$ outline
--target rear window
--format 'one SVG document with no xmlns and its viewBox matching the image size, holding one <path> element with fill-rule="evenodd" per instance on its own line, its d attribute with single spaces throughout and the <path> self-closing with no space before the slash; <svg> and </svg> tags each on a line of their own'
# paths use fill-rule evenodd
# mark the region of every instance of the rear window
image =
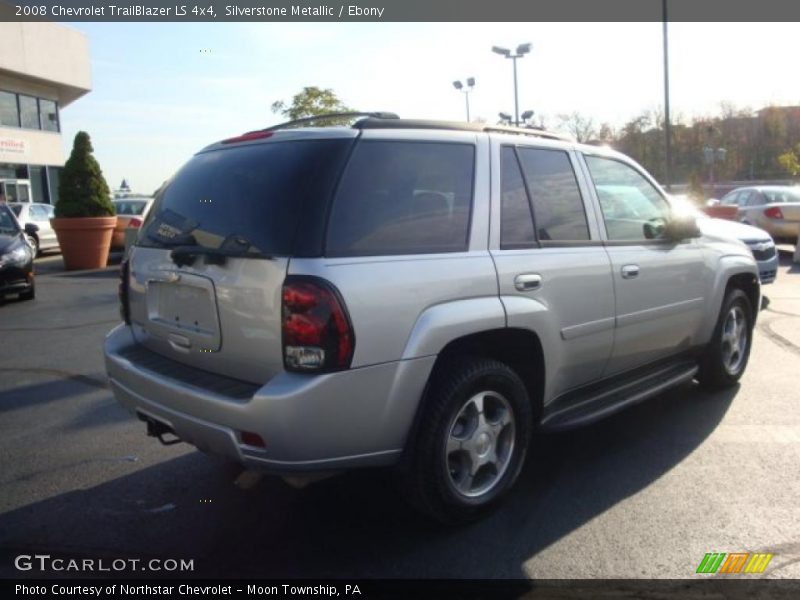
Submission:
<svg viewBox="0 0 800 600">
<path fill-rule="evenodd" d="M 321 252 L 324 212 L 352 141 L 348 139 L 331 139 L 276 142 L 228 147 L 195 155 L 159 193 L 142 229 L 138 245 L 153 247 L 167 247 L 183 245 L 197 245 L 208 248 L 240 251 L 241 255 L 289 255 L 295 252 L 295 241 L 303 237 L 303 256 Z"/>
<path fill-rule="evenodd" d="M 359 256 L 457 252 L 467 250 L 473 186 L 475 152 L 472 144 L 369 140 L 360 142 L 354 150 L 333 205 L 327 237 L 326 256 Z"/>
</svg>

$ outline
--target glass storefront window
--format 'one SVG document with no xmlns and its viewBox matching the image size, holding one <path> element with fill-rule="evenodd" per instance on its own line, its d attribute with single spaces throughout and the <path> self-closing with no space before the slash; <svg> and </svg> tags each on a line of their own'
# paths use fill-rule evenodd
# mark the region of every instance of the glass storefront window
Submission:
<svg viewBox="0 0 800 600">
<path fill-rule="evenodd" d="M 57 106 L 54 101 L 42 99 L 39 99 L 40 119 L 42 129 L 48 131 L 59 132 L 59 127 Z"/>
<path fill-rule="evenodd" d="M 23 95 L 19 95 L 19 100 L 21 123 L 21 128 L 40 129 L 39 118 L 39 114 L 37 98 Z"/>
<path fill-rule="evenodd" d="M 13 127 L 19 127 L 19 111 L 18 111 L 16 94 L 8 92 L 0 91 L 0 126 Z"/>
</svg>

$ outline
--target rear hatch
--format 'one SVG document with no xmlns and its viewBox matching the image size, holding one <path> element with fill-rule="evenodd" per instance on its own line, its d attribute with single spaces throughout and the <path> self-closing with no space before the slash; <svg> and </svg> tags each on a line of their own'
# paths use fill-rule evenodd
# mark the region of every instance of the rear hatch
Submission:
<svg viewBox="0 0 800 600">
<path fill-rule="evenodd" d="M 161 355 L 199 369 L 255 383 L 264 383 L 283 369 L 281 338 L 281 289 L 291 256 L 320 256 L 326 209 L 356 134 L 349 130 L 303 131 L 278 132 L 250 142 L 247 138 L 216 144 L 197 154 L 159 191 L 131 254 L 129 295 L 131 322 L 136 342 Z"/>
</svg>

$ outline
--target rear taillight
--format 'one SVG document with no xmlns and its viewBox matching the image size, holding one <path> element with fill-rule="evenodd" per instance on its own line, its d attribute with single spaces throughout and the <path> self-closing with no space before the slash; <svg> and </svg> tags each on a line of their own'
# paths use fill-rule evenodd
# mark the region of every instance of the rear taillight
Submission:
<svg viewBox="0 0 800 600">
<path fill-rule="evenodd" d="M 778 207 L 770 207 L 763 211 L 765 216 L 772 219 L 783 219 L 784 217 L 780 208 Z"/>
<path fill-rule="evenodd" d="M 134 217 L 129 220 L 128 225 L 129 228 L 139 228 L 142 224 L 142 220 Z"/>
<path fill-rule="evenodd" d="M 320 278 L 303 276 L 288 276 L 282 288 L 282 331 L 284 366 L 289 371 L 315 372 L 347 369 L 351 363 L 355 342 L 353 329 L 340 294 L 330 283 Z"/>
<path fill-rule="evenodd" d="M 129 260 L 126 259 L 122 261 L 120 268 L 120 281 L 118 287 L 118 293 L 120 305 L 120 316 L 126 325 L 130 325 L 129 287 L 129 277 L 130 271 Z"/>
<path fill-rule="evenodd" d="M 267 138 L 272 136 L 274 132 L 268 131 L 253 131 L 241 135 L 223 140 L 221 143 L 226 144 L 237 143 Z"/>
</svg>

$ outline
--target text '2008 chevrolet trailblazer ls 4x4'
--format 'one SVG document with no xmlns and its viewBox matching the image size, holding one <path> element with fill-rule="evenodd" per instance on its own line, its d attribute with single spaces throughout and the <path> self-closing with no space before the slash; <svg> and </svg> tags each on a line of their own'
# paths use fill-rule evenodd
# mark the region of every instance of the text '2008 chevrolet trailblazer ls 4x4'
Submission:
<svg viewBox="0 0 800 600">
<path fill-rule="evenodd" d="M 461 521 L 479 516 L 510 490 L 521 470 L 532 435 L 540 429 L 562 429 L 589 423 L 693 378 L 707 386 L 732 386 L 745 370 L 761 296 L 756 263 L 743 243 L 701 231 L 692 216 L 676 211 L 655 181 L 632 160 L 607 148 L 580 145 L 546 132 L 471 124 L 406 120 L 375 112 L 347 127 L 296 127 L 297 122 L 224 140 L 197 153 L 161 190 L 122 271 L 120 294 L 124 322 L 109 333 L 104 346 L 111 388 L 121 403 L 147 422 L 151 435 L 170 435 L 253 468 L 292 475 L 385 465 L 395 465 L 401 489 L 415 506 L 443 521 Z"/>
</svg>

